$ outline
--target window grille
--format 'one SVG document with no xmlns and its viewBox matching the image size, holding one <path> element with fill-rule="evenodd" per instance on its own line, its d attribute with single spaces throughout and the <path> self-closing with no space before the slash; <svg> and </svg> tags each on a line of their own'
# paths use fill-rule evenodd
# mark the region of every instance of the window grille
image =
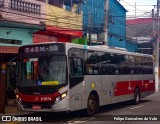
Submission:
<svg viewBox="0 0 160 124">
<path fill-rule="evenodd" d="M 41 6 L 41 5 L 33 3 L 20 0 L 10 0 L 10 9 L 23 12 L 35 14 L 40 14 Z M 4 0 L 0 0 L 0 4 L 1 2 L 2 1 Z"/>
</svg>

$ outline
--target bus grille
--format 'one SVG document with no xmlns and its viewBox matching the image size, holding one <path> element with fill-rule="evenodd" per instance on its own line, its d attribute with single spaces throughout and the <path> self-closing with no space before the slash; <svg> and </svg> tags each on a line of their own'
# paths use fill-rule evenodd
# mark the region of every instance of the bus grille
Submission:
<svg viewBox="0 0 160 124">
<path fill-rule="evenodd" d="M 35 103 L 25 102 L 21 102 L 21 106 L 22 104 L 24 108 L 27 108 L 32 109 L 32 106 L 35 105 L 41 106 L 41 109 L 51 109 L 51 108 L 54 103 L 55 102 L 49 102 L 45 103 L 47 102 L 43 103 Z"/>
</svg>

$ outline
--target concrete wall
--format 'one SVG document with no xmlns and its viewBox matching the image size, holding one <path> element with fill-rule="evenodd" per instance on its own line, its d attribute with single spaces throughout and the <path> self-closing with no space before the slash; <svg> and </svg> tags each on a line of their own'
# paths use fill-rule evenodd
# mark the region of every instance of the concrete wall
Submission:
<svg viewBox="0 0 160 124">
<path fill-rule="evenodd" d="M 4 6 L 2 7 L 0 7 L 2 18 L 5 19 L 12 21 L 19 22 L 27 23 L 32 24 L 40 24 L 40 21 L 44 21 L 45 20 L 42 18 L 46 18 L 46 14 L 45 16 L 46 10 L 46 4 L 45 2 L 41 2 L 36 0 L 22 0 L 24 1 L 39 5 L 40 5 L 40 13 L 42 14 L 36 14 L 24 12 L 20 11 L 14 10 L 11 9 L 11 0 L 4 0 Z"/>
<path fill-rule="evenodd" d="M 22 41 L 22 45 L 29 44 L 30 44 L 34 41 L 33 40 L 32 34 L 33 30 L 27 29 L 13 28 L 0 28 L 0 38 L 7 39 L 17 40 L 21 40 Z M 10 44 L 0 43 L 0 46 L 16 46 L 11 44 Z M 10 33 L 7 33 L 8 32 Z"/>
<path fill-rule="evenodd" d="M 82 29 L 82 16 L 81 14 L 73 13 L 75 12 L 70 12 L 66 10 L 65 10 L 62 8 L 50 5 L 47 5 L 47 15 L 46 24 L 50 26 L 53 26 L 62 28 L 66 28 L 80 30 Z"/>
</svg>

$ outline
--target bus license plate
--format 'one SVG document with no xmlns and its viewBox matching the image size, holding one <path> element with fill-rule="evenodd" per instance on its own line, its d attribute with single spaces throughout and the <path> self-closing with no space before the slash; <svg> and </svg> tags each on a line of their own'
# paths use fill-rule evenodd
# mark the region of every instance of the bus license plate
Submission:
<svg viewBox="0 0 160 124">
<path fill-rule="evenodd" d="M 32 105 L 32 109 L 38 110 L 42 108 L 41 107 L 40 105 Z"/>
</svg>

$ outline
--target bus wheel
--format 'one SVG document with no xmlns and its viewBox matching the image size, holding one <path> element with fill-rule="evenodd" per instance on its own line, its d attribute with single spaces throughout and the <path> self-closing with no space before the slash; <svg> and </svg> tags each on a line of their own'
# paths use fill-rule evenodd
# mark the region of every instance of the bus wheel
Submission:
<svg viewBox="0 0 160 124">
<path fill-rule="evenodd" d="M 87 106 L 87 114 L 90 116 L 95 114 L 96 113 L 97 105 L 95 96 L 92 94 L 90 94 L 88 99 Z"/>
<path fill-rule="evenodd" d="M 139 88 L 136 88 L 134 94 L 134 104 L 139 104 L 140 103 L 140 99 L 141 97 Z"/>
</svg>

